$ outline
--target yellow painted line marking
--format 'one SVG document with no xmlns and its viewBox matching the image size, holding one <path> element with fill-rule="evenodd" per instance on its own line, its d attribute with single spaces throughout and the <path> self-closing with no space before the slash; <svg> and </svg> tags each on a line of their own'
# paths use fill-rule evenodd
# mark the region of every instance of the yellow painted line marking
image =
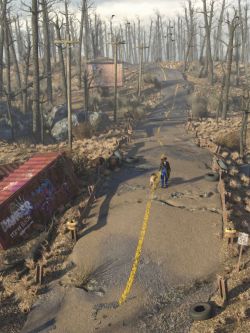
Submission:
<svg viewBox="0 0 250 333">
<path fill-rule="evenodd" d="M 158 173 L 157 178 L 155 185 L 151 191 L 150 197 L 147 203 L 143 222 L 142 227 L 140 232 L 140 236 L 138 242 L 136 252 L 134 258 L 131 272 L 125 288 L 119 300 L 119 305 L 121 305 L 126 301 L 127 297 L 130 292 L 135 278 L 139 263 L 143 245 L 149 220 L 150 212 L 155 191 L 158 185 L 160 177 L 160 173 Z"/>
<path fill-rule="evenodd" d="M 157 179 L 154 186 L 151 191 L 149 199 L 146 206 L 146 210 L 144 216 L 144 218 L 137 246 L 134 258 L 132 267 L 127 283 L 123 292 L 118 302 L 119 305 L 122 305 L 126 300 L 130 292 L 133 285 L 136 274 L 138 268 L 143 246 L 144 241 L 148 225 L 150 214 L 152 203 L 154 196 L 154 194 L 159 183 L 160 177 L 160 172 L 158 172 L 157 177 Z M 161 127 L 160 126 L 157 130 L 157 140 L 161 147 L 162 146 L 164 145 L 160 139 L 159 137 L 161 129 Z M 175 91 L 175 95 L 177 94 L 178 86 L 178 84 Z M 170 109 L 166 117 L 168 117 L 171 111 Z"/>
</svg>

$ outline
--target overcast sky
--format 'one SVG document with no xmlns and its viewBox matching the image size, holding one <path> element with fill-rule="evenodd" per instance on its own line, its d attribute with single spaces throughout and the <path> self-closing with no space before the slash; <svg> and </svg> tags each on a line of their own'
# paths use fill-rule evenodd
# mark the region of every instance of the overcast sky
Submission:
<svg viewBox="0 0 250 333">
<path fill-rule="evenodd" d="M 178 12 L 181 12 L 181 8 L 185 0 L 94 0 L 95 5 L 98 13 L 107 18 L 114 14 L 116 19 L 119 20 L 128 18 L 129 19 L 138 17 L 143 18 L 148 18 L 154 15 L 155 11 L 159 11 L 163 15 L 172 16 Z"/>
</svg>

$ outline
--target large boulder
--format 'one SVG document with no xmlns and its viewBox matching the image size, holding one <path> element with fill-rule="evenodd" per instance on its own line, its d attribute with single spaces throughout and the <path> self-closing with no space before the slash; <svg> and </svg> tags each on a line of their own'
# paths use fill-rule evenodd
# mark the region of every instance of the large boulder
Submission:
<svg viewBox="0 0 250 333">
<path fill-rule="evenodd" d="M 51 131 L 51 134 L 56 141 L 58 141 L 58 142 L 67 140 L 68 136 L 68 120 L 66 117 L 55 123 Z M 79 122 L 78 121 L 77 115 L 73 114 L 72 115 L 72 125 L 73 127 L 78 126 Z"/>
<path fill-rule="evenodd" d="M 54 106 L 51 111 L 50 111 L 48 115 L 47 122 L 51 129 L 57 122 L 59 122 L 65 118 L 67 118 L 67 107 L 64 103 L 63 105 Z"/>
<path fill-rule="evenodd" d="M 102 112 L 92 112 L 89 116 L 89 121 L 91 125 L 95 131 L 101 131 L 105 130 L 110 126 L 111 122 L 108 116 Z"/>
</svg>

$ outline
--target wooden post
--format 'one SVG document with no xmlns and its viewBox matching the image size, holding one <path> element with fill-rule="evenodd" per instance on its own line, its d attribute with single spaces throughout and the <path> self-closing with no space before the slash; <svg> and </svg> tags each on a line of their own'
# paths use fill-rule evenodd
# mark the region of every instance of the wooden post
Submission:
<svg viewBox="0 0 250 333">
<path fill-rule="evenodd" d="M 144 56 L 143 50 L 149 48 L 148 46 L 141 45 L 137 48 L 139 48 L 139 70 L 138 87 L 138 97 L 142 96 L 141 95 L 142 81 L 143 64 L 143 60 Z"/>
<path fill-rule="evenodd" d="M 71 236 L 73 241 L 76 242 L 77 242 L 77 230 L 75 229 L 73 230 L 71 230 Z"/>
<path fill-rule="evenodd" d="M 240 250 L 238 262 L 237 267 L 237 272 L 239 272 L 240 271 L 241 263 L 243 249 L 243 245 L 240 245 Z"/>
<path fill-rule="evenodd" d="M 114 61 L 115 73 L 114 94 L 114 123 L 116 123 L 117 119 L 118 101 L 118 93 L 117 80 L 118 80 L 117 76 L 118 72 L 117 74 L 118 55 L 118 46 L 121 45 L 125 44 L 125 41 L 120 41 L 116 35 L 115 41 L 111 43 L 113 47 L 114 51 Z"/>
<path fill-rule="evenodd" d="M 44 268 L 43 264 L 37 264 L 36 269 L 36 283 L 41 285 L 43 282 L 43 276 Z"/>
<path fill-rule="evenodd" d="M 228 299 L 228 288 L 227 279 L 223 278 L 225 277 L 220 276 L 219 275 L 217 280 L 218 282 L 219 291 L 221 299 L 223 300 L 223 305 Z"/>
</svg>

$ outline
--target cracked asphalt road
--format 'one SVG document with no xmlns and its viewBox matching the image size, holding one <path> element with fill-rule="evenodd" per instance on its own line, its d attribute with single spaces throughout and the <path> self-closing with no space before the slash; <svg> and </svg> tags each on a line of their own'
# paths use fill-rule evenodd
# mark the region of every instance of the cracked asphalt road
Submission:
<svg viewBox="0 0 250 333">
<path fill-rule="evenodd" d="M 220 269 L 220 237 L 222 229 L 220 211 L 220 202 L 215 183 L 204 180 L 204 176 L 207 172 L 207 165 L 211 165 L 211 157 L 208 152 L 195 146 L 184 130 L 185 112 L 187 92 L 185 81 L 179 72 L 170 70 L 162 92 L 163 99 L 161 105 L 144 120 L 135 133 L 135 139 L 128 151 L 129 156 L 139 157 L 140 161 L 133 166 L 125 166 L 118 172 L 113 174 L 99 194 L 97 202 L 93 208 L 84 235 L 77 243 L 70 258 L 77 266 L 93 272 L 92 285 L 98 286 L 87 292 L 55 281 L 46 295 L 42 296 L 31 312 L 22 333 L 49 332 L 57 333 L 104 332 L 170 332 L 181 333 L 188 332 L 191 324 L 188 314 L 189 305 L 197 301 L 206 301 L 214 289 L 213 283 L 216 274 Z M 149 177 L 152 172 L 158 170 L 161 153 L 167 153 L 172 170 L 169 189 L 158 189 L 152 207 L 149 224 L 143 248 L 141 260 L 134 285 L 126 303 L 117 309 L 113 306 L 119 299 L 129 275 L 149 193 Z M 173 112 L 166 119 L 166 114 L 172 107 L 177 82 L 180 86 L 176 98 Z M 183 193 L 179 197 L 173 193 Z M 167 206 L 164 202 L 172 203 Z M 159 140 L 163 143 L 160 147 Z"/>
</svg>

